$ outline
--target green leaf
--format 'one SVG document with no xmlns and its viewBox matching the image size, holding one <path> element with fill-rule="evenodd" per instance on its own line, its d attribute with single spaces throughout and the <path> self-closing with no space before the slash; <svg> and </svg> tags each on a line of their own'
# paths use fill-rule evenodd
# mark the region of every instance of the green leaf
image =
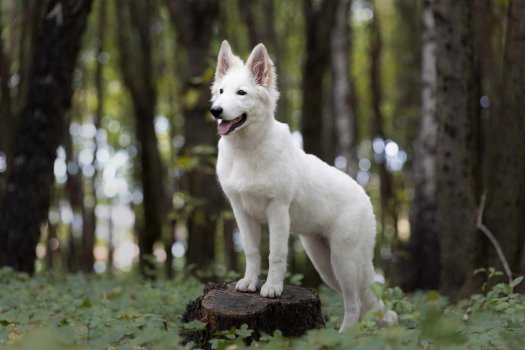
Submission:
<svg viewBox="0 0 525 350">
<path fill-rule="evenodd" d="M 513 289 L 517 286 L 523 281 L 524 277 L 525 276 L 520 276 L 518 277 L 511 282 L 510 287 Z"/>
<path fill-rule="evenodd" d="M 376 297 L 381 298 L 383 294 L 384 286 L 381 284 L 377 282 L 373 282 L 370 286 L 371 289 L 373 293 Z"/>
<path fill-rule="evenodd" d="M 182 325 L 185 330 L 189 330 L 193 331 L 204 330 L 206 329 L 206 323 L 198 320 L 193 320 L 193 321 L 186 323 L 185 323 Z"/>
</svg>

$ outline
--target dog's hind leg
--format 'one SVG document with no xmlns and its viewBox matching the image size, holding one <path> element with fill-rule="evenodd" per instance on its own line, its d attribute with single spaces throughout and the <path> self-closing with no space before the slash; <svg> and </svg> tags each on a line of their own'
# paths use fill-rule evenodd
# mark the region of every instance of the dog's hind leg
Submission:
<svg viewBox="0 0 525 350">
<path fill-rule="evenodd" d="M 308 256 L 324 282 L 331 288 L 339 292 L 341 291 L 341 289 L 334 274 L 331 263 L 331 255 L 330 248 L 326 239 L 320 236 L 300 236 L 301 241 Z"/>
<path fill-rule="evenodd" d="M 373 281 L 374 270 L 371 262 L 369 262 L 366 267 L 365 275 L 364 280 L 365 283 L 361 286 L 361 299 L 362 303 L 361 312 L 361 318 L 370 310 L 378 310 L 383 312 L 383 321 L 389 324 L 393 324 L 397 323 L 398 318 L 397 314 L 393 311 L 389 310 L 385 310 L 384 304 L 382 300 L 375 295 L 372 291 L 370 287 Z"/>
<path fill-rule="evenodd" d="M 360 291 L 363 275 L 360 269 L 359 260 L 361 256 L 359 248 L 347 239 L 334 239 L 336 235 L 331 235 L 330 240 L 331 262 L 334 273 L 341 289 L 344 301 L 344 317 L 340 332 L 350 327 L 358 321 L 360 317 L 361 308 Z"/>
</svg>

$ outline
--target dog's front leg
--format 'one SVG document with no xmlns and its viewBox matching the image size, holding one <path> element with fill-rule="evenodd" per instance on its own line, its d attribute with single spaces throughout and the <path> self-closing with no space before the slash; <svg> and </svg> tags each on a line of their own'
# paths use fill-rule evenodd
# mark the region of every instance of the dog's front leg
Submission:
<svg viewBox="0 0 525 350">
<path fill-rule="evenodd" d="M 251 291 L 256 291 L 258 281 L 260 273 L 261 259 L 259 250 L 260 238 L 260 224 L 247 214 L 240 205 L 239 201 L 232 198 L 231 202 L 234 213 L 239 229 L 246 260 L 245 276 L 236 283 L 236 290 L 244 292 Z"/>
<path fill-rule="evenodd" d="M 283 290 L 283 282 L 286 271 L 287 256 L 288 250 L 288 243 L 290 226 L 289 205 L 277 202 L 273 202 L 268 206 L 267 213 L 270 236 L 269 270 L 266 283 L 261 287 L 261 296 L 272 298 L 280 296 Z"/>
</svg>

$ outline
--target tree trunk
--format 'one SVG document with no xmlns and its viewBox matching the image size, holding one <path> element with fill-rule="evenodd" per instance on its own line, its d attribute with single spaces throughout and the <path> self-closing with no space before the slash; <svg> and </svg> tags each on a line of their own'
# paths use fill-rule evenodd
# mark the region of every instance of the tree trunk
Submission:
<svg viewBox="0 0 525 350">
<path fill-rule="evenodd" d="M 3 162 L 0 165 L 0 204 L 4 194 L 7 176 L 7 170 L 9 170 L 7 163 L 10 161 L 11 155 L 13 125 L 12 110 L 12 103 L 11 92 L 9 87 L 10 71 L 10 59 L 4 51 L 3 40 L 0 35 L 0 117 L 0 162 Z M 3 33 L 3 21 L 2 13 L 0 13 L 0 33 Z"/>
<path fill-rule="evenodd" d="M 140 253 L 139 258 L 141 271 L 146 277 L 151 277 L 150 273 L 153 265 L 148 256 L 152 256 L 154 243 L 162 237 L 162 230 L 166 209 L 164 193 L 164 175 L 154 125 L 156 102 L 156 92 L 153 74 L 151 31 L 154 9 L 151 2 L 143 2 L 123 0 L 119 0 L 117 10 L 119 51 L 121 56 L 121 66 L 124 82 L 131 95 L 135 117 L 135 130 L 139 148 L 143 193 L 144 227 L 138 234 L 138 238 Z M 136 47 L 138 51 L 132 52 L 132 47 Z M 137 57 L 137 61 L 133 62 L 131 57 Z M 125 19 L 127 13 L 130 19 Z M 127 27 L 132 32 L 126 32 Z"/>
<path fill-rule="evenodd" d="M 93 205 L 84 208 L 82 242 L 82 270 L 87 273 L 92 273 L 95 260 L 94 255 L 94 251 L 96 236 L 96 219 L 95 210 L 97 203 L 96 181 L 98 176 L 97 163 L 98 142 L 96 136 L 94 140 L 95 147 L 93 153 L 93 159 L 91 165 L 94 170 L 93 176 L 88 180 L 90 194 L 93 199 Z M 94 79 L 97 102 L 96 109 L 94 115 L 94 124 L 97 134 L 100 129 L 104 111 L 104 86 L 103 75 L 104 63 L 101 62 L 101 56 L 104 51 L 104 43 L 106 24 L 106 19 L 107 5 L 106 1 L 99 1 L 97 31 L 95 45 L 95 54 L 96 60 L 95 75 Z"/>
<path fill-rule="evenodd" d="M 178 44 L 179 49 L 186 48 L 177 55 L 183 58 L 186 64 L 185 75 L 181 77 L 183 83 L 182 94 L 185 101 L 182 107 L 185 122 L 184 126 L 185 144 L 182 151 L 182 157 L 195 157 L 199 165 L 187 170 L 183 180 L 182 188 L 196 200 L 197 204 L 188 219 L 188 241 L 187 264 L 193 264 L 198 268 L 210 268 L 214 262 L 215 256 L 215 241 L 216 221 L 223 207 L 223 196 L 215 175 L 214 165 L 209 160 L 211 156 L 215 156 L 217 139 L 215 126 L 208 114 L 210 96 L 209 87 L 211 77 L 207 73 L 209 69 L 210 45 L 218 10 L 218 2 L 214 0 L 167 0 L 173 24 L 175 25 Z M 186 98 L 192 95 L 192 99 Z"/>
<path fill-rule="evenodd" d="M 259 26 L 255 17 L 253 9 L 254 5 L 256 8 L 259 4 L 257 0 L 239 0 L 239 7 L 240 13 L 248 31 L 249 47 L 253 47 L 261 42 L 261 37 L 258 30 Z"/>
<path fill-rule="evenodd" d="M 20 116 L 20 127 L 14 153 L 14 167 L 9 177 L 7 191 L 0 220 L 0 265 L 8 265 L 19 271 L 34 272 L 35 250 L 40 234 L 40 225 L 47 217 L 50 200 L 51 189 L 54 181 L 53 168 L 57 147 L 62 139 L 66 111 L 70 108 L 72 93 L 72 76 L 87 18 L 91 5 L 91 0 L 53 0 L 48 5 L 45 18 L 40 30 L 33 56 L 30 83 L 25 104 Z"/>
<path fill-rule="evenodd" d="M 434 0 L 426 0 L 423 5 L 423 24 L 424 28 L 422 40 L 422 69 L 421 73 L 422 81 L 421 101 L 422 109 L 418 135 L 414 148 L 413 176 L 414 180 L 414 198 L 410 214 L 410 222 L 411 228 L 410 245 L 412 273 L 405 288 L 409 290 L 420 289 L 435 289 L 439 287 L 440 272 L 439 249 L 439 224 L 437 217 L 436 197 L 437 193 L 436 188 L 437 181 L 436 176 L 437 126 L 436 103 L 436 86 L 437 82 L 436 69 L 436 31 L 433 13 Z"/>
<path fill-rule="evenodd" d="M 331 37 L 332 82 L 333 96 L 332 100 L 334 113 L 336 137 L 336 153 L 342 156 L 346 159 L 346 169 L 343 169 L 350 175 L 355 176 L 358 172 L 356 145 L 356 124 L 355 115 L 351 105 L 352 93 L 350 66 L 351 49 L 350 28 L 349 20 L 351 17 L 351 8 L 352 0 L 341 0 L 338 6 L 334 26 Z"/>
<path fill-rule="evenodd" d="M 472 1 L 436 0 L 435 15 L 437 46 L 437 71 L 436 114 L 439 118 L 437 144 L 437 210 L 441 228 L 440 249 L 441 270 L 440 275 L 440 290 L 454 300 L 472 291 L 472 273 L 474 269 L 476 251 L 481 240 L 476 231 L 477 177 L 475 173 L 477 156 L 477 129 L 476 124 L 478 117 L 476 110 L 477 98 L 472 94 L 475 90 L 475 72 L 473 46 Z"/>
<path fill-rule="evenodd" d="M 421 25 L 421 8 L 425 1 L 417 0 L 395 0 L 395 5 L 397 20 L 396 32 L 399 33 L 393 37 L 393 58 L 398 66 L 396 70 L 395 84 L 394 107 L 393 115 L 395 116 L 394 123 L 395 137 L 401 148 L 406 149 L 413 147 L 412 143 L 417 137 L 418 128 L 421 112 L 421 105 L 420 96 L 417 92 L 421 90 L 421 44 L 422 40 Z"/>
<path fill-rule="evenodd" d="M 272 334 L 279 329 L 285 337 L 295 337 L 303 335 L 307 330 L 320 328 L 324 326 L 321 310 L 321 306 L 318 294 L 313 290 L 296 286 L 285 285 L 281 297 L 273 299 L 265 298 L 260 295 L 260 285 L 256 293 L 243 293 L 235 291 L 235 283 L 220 285 L 209 285 L 204 291 L 203 295 L 189 303 L 182 319 L 184 323 L 196 320 L 206 323 L 206 328 L 198 331 L 182 332 L 185 343 L 193 341 L 197 347 L 207 349 L 211 347 L 209 340 L 215 337 L 217 332 L 230 330 L 232 328 L 240 329 L 244 323 L 254 332 L 250 336 L 244 339 L 247 344 L 259 339 L 263 334 Z"/>
<path fill-rule="evenodd" d="M 381 110 L 382 98 L 381 73 L 381 65 L 382 43 L 377 9 L 374 6 L 374 14 L 370 24 L 370 80 L 372 111 L 372 139 L 381 138 L 379 139 L 386 140 L 383 124 L 384 120 L 383 114 Z M 393 179 L 391 173 L 387 170 L 386 163 L 386 158 L 383 152 L 382 159 L 379 163 L 380 191 L 381 211 L 381 228 L 380 226 L 381 237 L 385 238 L 385 229 L 387 222 L 387 217 L 390 212 L 393 220 L 392 224 L 397 238 L 397 220 L 396 205 L 394 196 Z"/>
<path fill-rule="evenodd" d="M 323 144 L 323 128 L 324 124 L 323 111 L 323 102 L 325 97 L 323 81 L 330 62 L 330 36 L 335 20 L 335 16 L 338 5 L 338 1 L 325 0 L 321 1 L 307 0 L 303 0 L 304 13 L 305 17 L 306 43 L 306 56 L 303 68 L 302 94 L 302 111 L 301 128 L 303 139 L 303 143 L 305 152 L 313 154 L 327 162 L 332 163 L 329 152 Z"/>
<path fill-rule="evenodd" d="M 525 235 L 523 234 L 525 225 L 525 199 L 523 195 L 525 191 L 525 148 L 523 144 L 523 138 L 525 134 L 525 24 L 525 0 L 512 0 L 509 6 L 501 95 L 501 105 L 499 113 L 491 115 L 491 147 L 492 151 L 489 172 L 489 184 L 484 222 L 498 240 L 513 272 L 522 274 L 525 270 L 525 266 L 521 266 L 521 256 L 525 250 Z M 494 249 L 490 247 L 488 251 L 488 266 L 494 266 L 503 271 L 502 266 Z"/>
</svg>

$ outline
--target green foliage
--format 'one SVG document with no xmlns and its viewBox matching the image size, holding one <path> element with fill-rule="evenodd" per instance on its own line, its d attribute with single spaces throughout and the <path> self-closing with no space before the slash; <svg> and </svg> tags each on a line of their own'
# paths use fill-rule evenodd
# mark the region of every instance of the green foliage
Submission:
<svg viewBox="0 0 525 350">
<path fill-rule="evenodd" d="M 172 281 L 161 280 L 154 282 L 141 280 L 131 275 L 111 280 L 95 276 L 71 275 L 66 276 L 40 275 L 32 278 L 3 268 L 0 272 L 0 348 L 27 349 L 139 349 L 192 348 L 191 343 L 185 347 L 180 344 L 179 331 L 200 331 L 206 326 L 198 321 L 181 324 L 180 317 L 188 301 L 201 293 L 202 285 L 191 277 L 182 274 Z M 272 335 L 263 335 L 254 345 L 259 348 L 270 349 L 492 349 L 519 349 L 525 342 L 525 297 L 513 292 L 513 286 L 501 282 L 483 294 L 476 294 L 453 305 L 437 292 L 408 296 L 399 288 L 388 288 L 379 284 L 373 284 L 372 291 L 382 297 L 388 309 L 393 309 L 399 314 L 400 322 L 397 326 L 387 327 L 380 322 L 381 312 L 369 312 L 360 322 L 343 334 L 337 332 L 343 316 L 341 297 L 326 288 L 320 288 L 326 328 L 309 332 L 301 338 L 287 339 L 278 330 Z M 244 324 L 240 329 L 232 329 L 217 333 L 211 343 L 212 349 L 246 349 L 244 341 L 254 333 Z M 518 277 L 514 286 L 522 281 Z"/>
</svg>

